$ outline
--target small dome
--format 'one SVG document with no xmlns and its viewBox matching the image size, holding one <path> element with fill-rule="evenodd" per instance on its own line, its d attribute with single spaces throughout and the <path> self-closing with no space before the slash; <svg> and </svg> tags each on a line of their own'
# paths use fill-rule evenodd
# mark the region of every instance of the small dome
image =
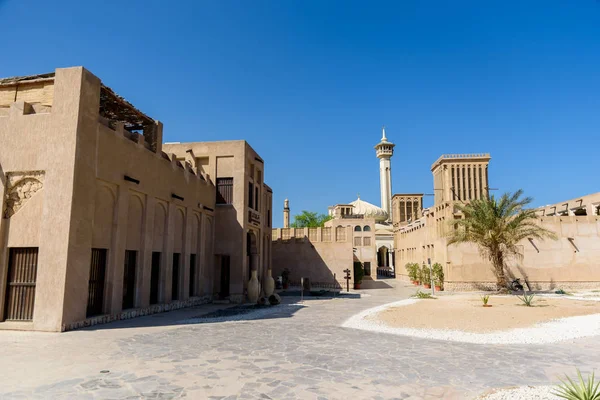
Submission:
<svg viewBox="0 0 600 400">
<path fill-rule="evenodd" d="M 378 222 L 382 222 L 388 220 L 388 214 L 385 210 L 370 203 L 364 201 L 359 198 L 349 204 L 353 206 L 353 213 L 356 215 L 362 215 L 366 218 L 374 218 Z"/>
</svg>

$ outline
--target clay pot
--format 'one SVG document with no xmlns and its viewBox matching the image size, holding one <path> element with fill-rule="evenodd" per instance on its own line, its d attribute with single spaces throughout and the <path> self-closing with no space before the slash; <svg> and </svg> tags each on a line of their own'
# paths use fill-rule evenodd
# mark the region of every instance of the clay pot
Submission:
<svg viewBox="0 0 600 400">
<path fill-rule="evenodd" d="M 492 307 L 492 305 L 488 304 L 484 304 L 483 307 Z"/>
<path fill-rule="evenodd" d="M 267 276 L 264 283 L 264 289 L 265 297 L 267 297 L 271 296 L 274 292 L 275 286 L 274 278 L 273 280 L 272 274 L 272 270 L 268 268 L 267 272 Z"/>
<path fill-rule="evenodd" d="M 412 281 L 413 285 L 419 285 L 419 282 L 417 281 Z"/>
<path fill-rule="evenodd" d="M 283 289 L 288 289 L 289 287 L 289 283 L 285 282 L 287 283 L 283 283 Z"/>
<path fill-rule="evenodd" d="M 360 289 L 360 285 L 362 284 L 358 283 L 354 283 L 354 289 Z"/>
<path fill-rule="evenodd" d="M 257 272 L 256 270 L 252 270 L 251 274 L 251 278 L 248 283 L 248 299 L 250 303 L 255 303 L 258 301 L 260 289 L 259 284 L 257 277 Z"/>
<path fill-rule="evenodd" d="M 438 291 L 442 291 L 442 290 L 441 286 L 435 285 L 435 290 Z"/>
<path fill-rule="evenodd" d="M 423 285 L 425 289 L 430 289 L 431 287 L 431 285 L 429 284 L 425 284 Z"/>
</svg>

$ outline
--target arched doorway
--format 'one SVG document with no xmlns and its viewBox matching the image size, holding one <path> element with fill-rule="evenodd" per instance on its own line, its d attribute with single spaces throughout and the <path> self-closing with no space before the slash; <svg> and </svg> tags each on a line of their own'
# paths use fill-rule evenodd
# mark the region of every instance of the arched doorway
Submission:
<svg viewBox="0 0 600 400">
<path fill-rule="evenodd" d="M 377 263 L 378 267 L 388 267 L 390 266 L 389 257 L 389 249 L 385 246 L 383 246 L 378 249 L 377 256 Z"/>
</svg>

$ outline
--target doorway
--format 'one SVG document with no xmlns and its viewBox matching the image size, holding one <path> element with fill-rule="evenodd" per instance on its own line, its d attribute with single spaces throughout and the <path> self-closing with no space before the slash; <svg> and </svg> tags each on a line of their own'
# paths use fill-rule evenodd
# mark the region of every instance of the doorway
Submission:
<svg viewBox="0 0 600 400">
<path fill-rule="evenodd" d="M 172 276 L 172 300 L 178 300 L 179 298 L 179 278 L 180 254 L 178 253 L 173 253 Z"/>
<path fill-rule="evenodd" d="M 9 263 L 5 307 L 5 320 L 10 320 L 29 321 L 33 319 L 38 257 L 38 248 L 11 248 L 9 254 Z"/>
<path fill-rule="evenodd" d="M 193 297 L 197 293 L 195 293 L 196 265 L 196 254 L 190 254 L 190 261 L 189 282 L 189 297 Z"/>
<path fill-rule="evenodd" d="M 152 305 L 158 303 L 159 288 L 160 272 L 160 268 L 161 252 L 152 252 L 151 272 L 150 293 L 150 304 Z"/>
<path fill-rule="evenodd" d="M 126 249 L 125 260 L 123 282 L 123 292 L 122 309 L 134 308 L 135 290 L 136 264 L 137 260 L 137 251 L 127 250 Z"/>
<path fill-rule="evenodd" d="M 219 294 L 221 298 L 227 298 L 230 294 L 230 255 L 220 255 L 220 289 Z"/>
<path fill-rule="evenodd" d="M 105 275 L 107 256 L 107 249 L 92 249 L 92 253 L 88 289 L 88 302 L 87 306 L 86 317 L 89 317 L 102 314 L 103 310 Z"/>
</svg>

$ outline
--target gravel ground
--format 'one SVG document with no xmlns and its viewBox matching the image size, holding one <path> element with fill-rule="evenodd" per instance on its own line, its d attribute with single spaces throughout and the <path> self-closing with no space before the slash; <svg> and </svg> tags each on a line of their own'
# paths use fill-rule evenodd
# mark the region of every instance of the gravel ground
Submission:
<svg viewBox="0 0 600 400">
<path fill-rule="evenodd" d="M 561 400 L 558 396 L 553 395 L 552 392 L 555 388 L 554 386 L 526 386 L 523 387 L 499 390 L 491 394 L 478 397 L 477 400 Z"/>
<path fill-rule="evenodd" d="M 422 338 L 480 344 L 542 344 L 560 342 L 585 337 L 600 335 L 600 314 L 563 318 L 526 328 L 520 328 L 497 332 L 487 333 L 478 333 L 453 330 L 398 328 L 390 327 L 381 322 L 368 317 L 392 307 L 406 306 L 421 301 L 432 301 L 430 300 L 407 299 L 368 309 L 353 316 L 343 323 L 342 327 L 392 334 L 417 337 Z"/>
</svg>

